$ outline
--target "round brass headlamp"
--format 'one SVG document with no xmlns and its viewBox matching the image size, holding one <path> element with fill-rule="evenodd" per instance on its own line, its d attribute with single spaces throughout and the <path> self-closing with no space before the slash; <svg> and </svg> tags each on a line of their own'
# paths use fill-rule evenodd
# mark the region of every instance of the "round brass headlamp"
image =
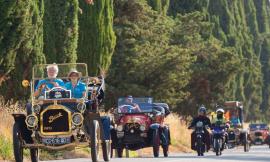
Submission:
<svg viewBox="0 0 270 162">
<path fill-rule="evenodd" d="M 38 114 L 40 112 L 41 108 L 41 106 L 37 104 L 35 105 L 33 105 L 32 109 L 34 113 Z"/>
<path fill-rule="evenodd" d="M 82 124 L 84 119 L 82 114 L 80 113 L 74 113 L 72 116 L 72 123 L 76 126 L 78 126 Z"/>
<path fill-rule="evenodd" d="M 26 125 L 31 128 L 35 128 L 33 127 L 37 126 L 38 120 L 37 116 L 33 115 L 28 115 L 25 120 Z"/>
<path fill-rule="evenodd" d="M 86 104 L 84 103 L 78 103 L 77 108 L 82 114 L 86 109 Z"/>
</svg>

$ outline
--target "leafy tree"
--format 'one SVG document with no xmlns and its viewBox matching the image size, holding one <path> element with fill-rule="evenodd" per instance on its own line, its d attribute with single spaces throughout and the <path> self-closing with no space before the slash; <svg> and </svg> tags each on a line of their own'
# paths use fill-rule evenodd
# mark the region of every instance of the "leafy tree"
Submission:
<svg viewBox="0 0 270 162">
<path fill-rule="evenodd" d="M 30 79 L 32 66 L 37 63 L 45 63 L 45 58 L 42 52 L 43 46 L 43 21 L 42 23 L 43 15 L 43 1 L 37 0 L 32 0 L 30 1 L 0 1 L 0 8 L 1 11 L 0 16 L 0 53 L 1 59 L 0 63 L 2 72 L 0 73 L 10 76 L 8 80 L 4 82 L 0 89 L 1 94 L 5 96 L 7 100 L 8 99 L 12 98 L 16 99 L 17 98 L 21 99 L 29 94 L 21 87 L 21 81 L 24 79 Z"/>
<path fill-rule="evenodd" d="M 77 58 L 77 52 L 76 52 L 78 44 L 78 15 L 79 11 L 78 0 L 69 0 L 59 1 L 51 0 L 47 0 L 43 2 L 45 2 L 44 25 L 44 52 L 46 56 L 47 63 L 57 63 L 76 62 Z"/>
<path fill-rule="evenodd" d="M 88 65 L 90 75 L 98 75 L 99 69 L 106 70 L 108 69 L 111 63 L 111 58 L 114 50 L 116 39 L 113 29 L 113 0 L 101 0 L 95 1 L 94 5 L 89 5 L 84 2 L 84 0 L 79 0 L 82 13 L 79 16 L 79 24 L 80 28 L 79 32 L 78 53 L 78 62 L 86 62 Z"/>
<path fill-rule="evenodd" d="M 116 50 L 112 61 L 112 65 L 110 69 L 108 78 L 109 88 L 109 93 L 107 97 L 116 101 L 118 97 L 130 94 L 137 96 L 152 96 L 157 100 L 167 102 L 173 107 L 175 108 L 177 103 L 183 101 L 188 94 L 184 89 L 184 88 L 189 82 L 191 71 L 190 67 L 195 58 L 192 54 L 196 43 L 192 44 L 192 41 L 187 41 L 185 47 L 174 34 L 176 29 L 181 29 L 172 18 L 157 13 L 149 8 L 145 1 L 124 0 L 122 1 L 117 1 L 116 8 L 115 29 L 117 37 L 117 41 Z"/>
</svg>

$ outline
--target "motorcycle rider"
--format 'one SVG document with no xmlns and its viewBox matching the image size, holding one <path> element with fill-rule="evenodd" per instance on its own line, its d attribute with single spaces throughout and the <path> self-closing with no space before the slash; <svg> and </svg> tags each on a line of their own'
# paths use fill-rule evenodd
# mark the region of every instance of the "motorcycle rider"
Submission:
<svg viewBox="0 0 270 162">
<path fill-rule="evenodd" d="M 224 112 L 225 112 L 223 108 L 219 107 L 218 108 L 216 111 L 216 119 L 215 117 L 212 123 L 212 127 L 217 126 L 226 126 L 227 128 L 227 125 L 228 127 L 227 122 L 224 116 Z"/>
<path fill-rule="evenodd" d="M 196 126 L 196 123 L 200 121 L 203 123 L 204 127 L 204 134 L 205 132 L 204 140 L 207 148 L 207 152 L 210 148 L 210 135 L 206 128 L 206 126 L 210 127 L 211 125 L 210 119 L 206 116 L 207 112 L 207 110 L 204 105 L 203 105 L 199 107 L 198 112 L 198 116 L 193 118 L 193 119 L 189 127 L 187 128 L 190 129 Z M 196 139 L 196 133 L 194 130 L 191 135 L 191 149 L 196 150 L 196 145 L 195 147 Z"/>
<path fill-rule="evenodd" d="M 226 129 L 230 128 L 229 127 L 228 120 L 227 122 L 224 115 L 224 111 L 225 112 L 223 108 L 219 106 L 216 111 L 216 119 L 215 117 L 212 123 L 212 127 L 211 125 L 212 129 L 214 127 L 222 127 Z M 228 135 L 225 130 L 224 134 L 225 138 L 225 143 L 227 143 L 228 139 Z M 225 148 L 223 147 L 222 147 L 223 149 Z"/>
</svg>

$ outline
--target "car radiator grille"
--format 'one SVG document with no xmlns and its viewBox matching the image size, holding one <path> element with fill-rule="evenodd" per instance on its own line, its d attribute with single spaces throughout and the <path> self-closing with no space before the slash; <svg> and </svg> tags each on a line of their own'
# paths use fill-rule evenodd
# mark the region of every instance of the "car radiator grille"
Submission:
<svg viewBox="0 0 270 162">
<path fill-rule="evenodd" d="M 55 133 L 68 133 L 70 130 L 71 123 L 70 119 L 69 114 L 66 110 L 62 109 L 48 109 L 50 110 L 45 110 L 41 115 L 41 131 L 43 134 L 47 134 L 52 135 Z"/>
</svg>

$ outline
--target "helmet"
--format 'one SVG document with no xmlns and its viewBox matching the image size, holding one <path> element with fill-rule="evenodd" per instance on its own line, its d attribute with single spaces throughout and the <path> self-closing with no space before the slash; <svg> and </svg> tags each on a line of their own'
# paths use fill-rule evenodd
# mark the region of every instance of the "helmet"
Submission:
<svg viewBox="0 0 270 162">
<path fill-rule="evenodd" d="M 217 115 L 218 113 L 222 113 L 223 114 L 225 112 L 224 109 L 220 108 L 219 107 L 216 111 Z"/>
<path fill-rule="evenodd" d="M 216 110 L 217 117 L 218 119 L 222 119 L 225 111 L 223 110 L 225 109 L 219 108 Z"/>
<path fill-rule="evenodd" d="M 203 113 L 205 115 L 207 110 L 206 109 L 204 105 L 203 105 L 199 107 L 198 112 L 199 113 Z"/>
</svg>

